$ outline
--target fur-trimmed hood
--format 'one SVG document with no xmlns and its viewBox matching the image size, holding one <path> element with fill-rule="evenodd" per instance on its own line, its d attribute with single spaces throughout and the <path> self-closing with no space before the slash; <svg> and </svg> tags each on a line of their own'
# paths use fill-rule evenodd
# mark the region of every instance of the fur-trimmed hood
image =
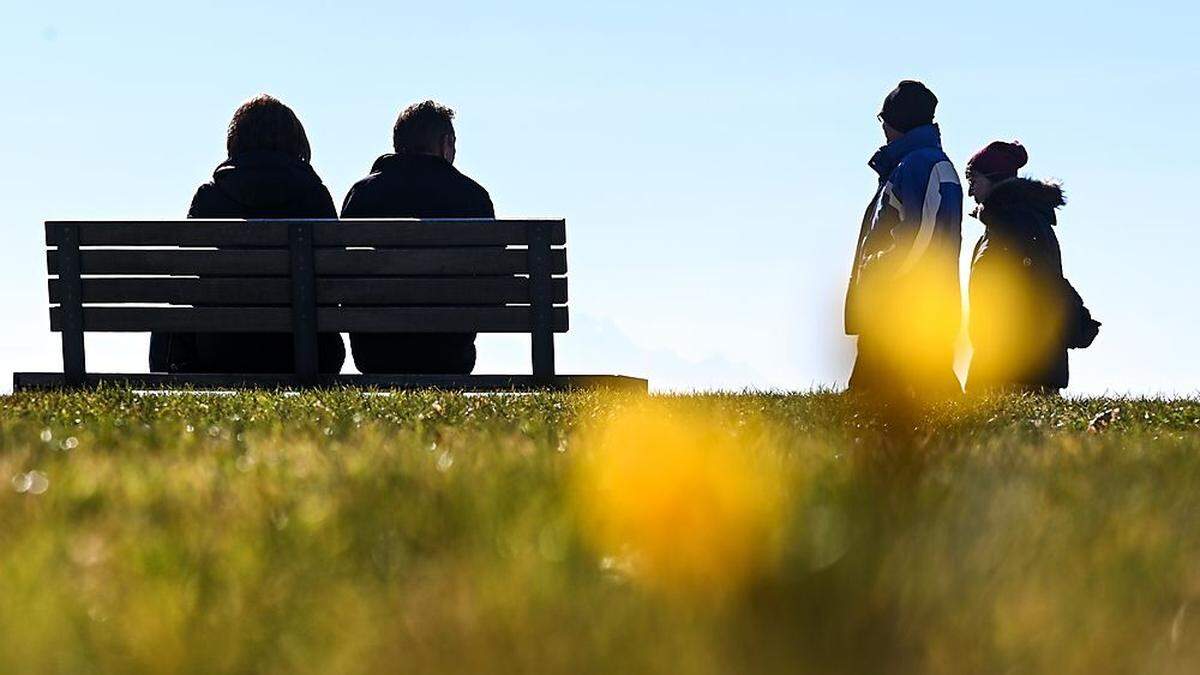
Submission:
<svg viewBox="0 0 1200 675">
<path fill-rule="evenodd" d="M 972 214 L 987 225 L 994 226 L 1026 221 L 1031 215 L 1049 225 L 1057 225 L 1055 210 L 1067 203 L 1061 184 L 1022 177 L 1004 180 L 997 184 L 984 202 Z"/>
<path fill-rule="evenodd" d="M 1042 181 L 1024 177 L 1019 177 L 999 182 L 993 189 L 983 205 L 988 208 L 1005 208 L 1018 205 L 1027 206 L 1041 206 L 1055 209 L 1066 204 L 1065 194 L 1060 184 L 1054 182 Z"/>
</svg>

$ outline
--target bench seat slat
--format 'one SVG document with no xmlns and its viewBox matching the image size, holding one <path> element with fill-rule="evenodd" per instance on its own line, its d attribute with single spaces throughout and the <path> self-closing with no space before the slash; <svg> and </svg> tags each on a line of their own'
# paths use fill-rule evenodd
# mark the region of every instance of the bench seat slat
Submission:
<svg viewBox="0 0 1200 675">
<path fill-rule="evenodd" d="M 129 303 L 195 305 L 286 305 L 290 303 L 290 281 L 283 277 L 252 278 L 245 277 L 207 278 L 120 277 L 116 278 L 85 278 L 82 282 L 84 304 L 106 304 Z M 48 282 L 50 304 L 60 304 L 62 299 L 61 281 L 52 277 Z"/>
<path fill-rule="evenodd" d="M 364 278 L 319 278 L 316 283 L 317 302 L 321 305 L 342 304 L 379 305 L 447 305 L 526 304 L 530 302 L 530 284 L 528 278 L 510 276 L 475 278 L 404 278 L 386 277 Z M 111 304 L 122 303 L 241 306 L 268 305 L 285 305 L 290 303 L 290 284 L 287 278 L 186 278 L 125 277 L 121 278 L 87 278 L 81 283 L 84 304 Z M 551 281 L 554 304 L 567 303 L 567 279 L 556 278 Z M 59 279 L 48 279 L 50 304 L 61 304 L 63 295 Z"/>
<path fill-rule="evenodd" d="M 80 253 L 82 273 L 86 275 L 117 275 L 121 274 L 164 275 L 178 274 L 188 276 L 198 274 L 252 276 L 273 276 L 286 277 L 289 272 L 289 253 L 285 250 L 171 250 L 122 249 L 118 250 L 85 250 Z M 56 274 L 58 268 L 59 252 L 52 250 L 47 252 L 47 264 L 50 275 Z"/>
<path fill-rule="evenodd" d="M 351 220 L 320 223 L 316 224 L 314 242 L 318 246 L 437 247 L 460 246 L 527 245 L 529 241 L 529 227 L 533 220 L 452 220 L 448 219 L 420 220 Z M 551 244 L 559 246 L 566 244 L 564 220 L 551 221 Z"/>
<path fill-rule="evenodd" d="M 344 275 L 348 276 L 461 275 L 483 276 L 520 274 L 529 271 L 526 250 L 475 247 L 458 248 L 357 250 L 323 249 L 315 250 L 316 272 L 318 276 Z M 289 272 L 289 252 L 284 250 L 210 250 L 93 249 L 80 252 L 81 272 L 85 275 L 157 274 L 175 275 L 286 276 Z M 567 269 L 565 249 L 553 249 L 551 267 L 552 274 L 564 274 Z M 59 252 L 47 251 L 47 270 L 54 276 L 59 268 Z"/>
<path fill-rule="evenodd" d="M 318 330 L 333 332 L 473 332 L 528 333 L 532 325 L 532 316 L 529 306 L 519 307 L 477 307 L 430 307 L 426 308 L 386 307 L 373 308 L 360 307 L 320 308 L 318 312 Z M 568 312 L 566 307 L 554 307 L 553 312 L 553 331 L 563 333 L 568 331 Z"/>
<path fill-rule="evenodd" d="M 439 247 L 462 246 L 527 245 L 530 223 L 551 222 L 551 245 L 565 245 L 565 225 L 563 221 L 467 219 L 362 219 L 340 220 L 313 219 L 315 246 L 354 246 Z M 52 221 L 46 223 L 46 244 L 53 247 L 61 244 L 63 228 L 68 224 L 78 224 L 81 246 L 245 246 L 286 247 L 288 242 L 288 225 L 297 220 L 217 220 L 193 219 L 170 221 Z"/>
<path fill-rule="evenodd" d="M 489 248 L 431 249 L 333 250 L 325 249 L 316 251 L 316 269 L 318 277 L 339 275 L 348 276 L 450 275 L 506 275 L 528 273 L 528 256 L 526 250 L 508 250 Z M 565 274 L 567 270 L 566 253 L 564 249 L 556 249 L 552 254 L 552 274 Z"/>
<path fill-rule="evenodd" d="M 364 278 L 317 278 L 317 299 L 319 304 L 374 305 L 420 305 L 527 304 L 531 301 L 529 278 L 508 276 L 487 278 L 400 278 L 386 277 Z M 568 296 L 567 278 L 554 278 L 552 282 L 554 304 L 566 304 Z"/>
<path fill-rule="evenodd" d="M 479 332 L 514 333 L 529 332 L 531 325 L 530 307 L 324 307 L 317 310 L 317 329 L 323 332 Z M 189 308 L 157 307 L 85 307 L 83 311 L 84 331 L 125 332 L 174 331 L 193 332 L 291 332 L 291 310 L 286 307 L 205 307 Z M 568 315 L 566 307 L 555 307 L 553 314 L 554 332 L 567 332 Z M 51 331 L 60 332 L 62 327 L 62 308 L 53 306 L 50 310 Z"/>
</svg>

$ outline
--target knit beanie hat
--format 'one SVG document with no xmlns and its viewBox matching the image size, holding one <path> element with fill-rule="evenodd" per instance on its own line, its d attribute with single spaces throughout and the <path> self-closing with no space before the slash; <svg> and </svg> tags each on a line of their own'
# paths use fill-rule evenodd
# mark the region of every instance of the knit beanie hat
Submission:
<svg viewBox="0 0 1200 675">
<path fill-rule="evenodd" d="M 982 175 L 994 180 L 1016 177 L 1018 170 L 1027 164 L 1029 158 L 1026 149 L 1018 142 L 994 141 L 975 154 L 968 162 L 966 170 L 968 177 L 975 174 Z"/>
<path fill-rule="evenodd" d="M 932 123 L 938 99 L 921 81 L 904 80 L 885 98 L 879 117 L 895 130 L 905 133 L 915 128 Z"/>
</svg>

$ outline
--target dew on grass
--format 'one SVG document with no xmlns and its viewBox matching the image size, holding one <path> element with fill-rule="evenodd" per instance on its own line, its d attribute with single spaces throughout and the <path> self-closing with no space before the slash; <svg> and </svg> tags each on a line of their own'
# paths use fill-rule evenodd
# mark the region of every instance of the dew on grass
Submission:
<svg viewBox="0 0 1200 675">
<path fill-rule="evenodd" d="M 15 491 L 19 493 L 24 493 L 28 491 L 31 481 L 28 473 L 21 473 L 12 477 L 11 482 Z"/>
<path fill-rule="evenodd" d="M 50 429 L 46 428 L 41 431 L 40 436 L 41 441 L 48 443 L 53 440 L 53 435 Z"/>
<path fill-rule="evenodd" d="M 453 466 L 454 460 L 452 455 L 448 451 L 444 451 L 438 457 L 436 465 L 437 470 L 441 472 L 446 472 Z"/>
<path fill-rule="evenodd" d="M 34 470 L 13 477 L 12 482 L 14 489 L 19 493 L 38 495 L 45 493 L 49 487 L 49 479 L 44 473 Z"/>
</svg>

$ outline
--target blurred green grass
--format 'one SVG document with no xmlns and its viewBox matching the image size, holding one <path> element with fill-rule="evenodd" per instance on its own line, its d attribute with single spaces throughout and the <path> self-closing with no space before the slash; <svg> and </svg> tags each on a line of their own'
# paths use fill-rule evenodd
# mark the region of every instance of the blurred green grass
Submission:
<svg viewBox="0 0 1200 675">
<path fill-rule="evenodd" d="M 520 672 L 731 673 L 1195 673 L 1200 665 L 1200 401 L 1013 397 L 951 403 L 910 416 L 885 415 L 838 395 L 717 394 L 654 398 L 665 407 L 722 420 L 758 420 L 769 429 L 771 458 L 788 494 L 774 564 L 729 598 L 678 598 L 642 586 L 583 531 L 571 484 L 582 452 L 578 431 L 603 424 L 628 401 L 592 393 L 476 396 L 429 392 L 387 395 L 345 390 L 299 393 L 144 395 L 113 389 L 78 393 L 19 394 L 0 398 L 0 673 L 429 673 Z M 1121 413 L 1098 434 L 1086 430 L 1094 415 L 1117 407 Z"/>
</svg>

